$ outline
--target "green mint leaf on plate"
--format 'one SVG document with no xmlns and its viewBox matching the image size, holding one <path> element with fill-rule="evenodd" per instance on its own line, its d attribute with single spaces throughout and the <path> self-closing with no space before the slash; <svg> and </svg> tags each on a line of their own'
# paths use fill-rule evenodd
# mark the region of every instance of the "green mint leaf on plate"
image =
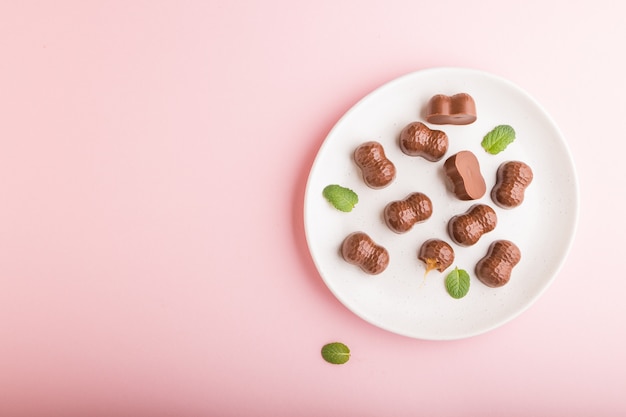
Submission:
<svg viewBox="0 0 626 417">
<path fill-rule="evenodd" d="M 515 131 L 510 125 L 498 125 L 484 137 L 481 143 L 482 147 L 489 153 L 493 155 L 500 153 L 511 143 L 515 140 Z"/>
<path fill-rule="evenodd" d="M 356 193 L 350 189 L 339 185 L 333 184 L 325 187 L 323 191 L 324 197 L 337 209 L 343 212 L 350 212 L 358 202 L 358 197 Z"/>
<path fill-rule="evenodd" d="M 332 364 L 343 364 L 347 362 L 350 357 L 350 350 L 345 344 L 338 342 L 334 342 L 325 345 L 322 347 L 321 352 L 323 359 Z"/>
<path fill-rule="evenodd" d="M 468 293 L 470 285 L 470 279 L 469 274 L 464 270 L 456 268 L 448 274 L 445 280 L 445 285 L 448 292 L 454 299 L 459 299 L 463 297 Z"/>
</svg>

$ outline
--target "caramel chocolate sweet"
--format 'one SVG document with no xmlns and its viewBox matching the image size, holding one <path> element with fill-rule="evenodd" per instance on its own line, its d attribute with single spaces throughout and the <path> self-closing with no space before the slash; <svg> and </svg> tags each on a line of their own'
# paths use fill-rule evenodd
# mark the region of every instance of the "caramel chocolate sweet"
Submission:
<svg viewBox="0 0 626 417">
<path fill-rule="evenodd" d="M 533 180 L 533 173 L 531 167 L 524 163 L 519 161 L 509 161 L 500 165 L 497 171 L 496 178 L 496 183 L 491 192 L 491 197 L 495 204 L 502 208 L 508 209 L 516 207 L 523 203 L 525 191 L 528 186 Z"/>
<path fill-rule="evenodd" d="M 395 165 L 386 157 L 383 147 L 379 142 L 371 141 L 362 144 L 355 149 L 354 156 L 355 163 L 361 169 L 364 181 L 370 188 L 377 189 L 383 188 L 389 185 L 395 179 L 396 173 Z"/>
<path fill-rule="evenodd" d="M 519 263 L 521 259 L 521 251 L 513 242 L 506 240 L 497 240 L 491 244 L 488 250 L 487 255 L 478 262 L 475 268 L 475 272 L 477 277 L 481 282 L 490 287 L 500 287 L 508 283 L 510 279 L 513 267 Z"/>
<path fill-rule="evenodd" d="M 448 233 L 452 240 L 457 244 L 463 246 L 470 246 L 474 244 L 485 234 L 495 229 L 497 222 L 497 216 L 494 210 L 489 206 L 482 204 L 475 204 L 464 214 L 453 216 L 448 223 Z"/>
<path fill-rule="evenodd" d="M 389 263 L 389 255 L 387 250 L 383 247 L 377 244 L 364 232 L 354 232 L 347 236 L 344 240 L 341 247 L 341 254 L 345 261 L 351 264 L 359 266 L 365 272 L 372 275 L 379 274 L 385 270 Z"/>
<path fill-rule="evenodd" d="M 471 151 L 460 151 L 446 160 L 444 164 L 445 173 L 448 179 L 448 185 L 457 197 L 462 200 L 475 200 L 480 198 L 486 193 L 486 183 L 480 171 L 480 166 L 477 158 Z"/>
<path fill-rule="evenodd" d="M 390 203 L 385 207 L 383 215 L 387 226 L 393 231 L 397 233 L 404 233 L 412 229 L 415 224 L 422 222 L 431 217 L 433 211 L 431 199 L 424 194 L 419 192 L 415 192 L 407 196 L 404 200 L 394 201 Z"/>
<path fill-rule="evenodd" d="M 428 240 L 423 243 L 418 252 L 418 259 L 425 263 L 426 267 L 426 273 L 427 273 L 434 269 L 442 272 L 450 266 L 451 266 L 455 258 L 454 249 L 445 241 L 433 238 Z"/>
<path fill-rule="evenodd" d="M 440 161 L 447 151 L 449 143 L 448 137 L 445 132 L 438 130 L 432 130 L 424 124 L 420 122 L 412 122 L 403 128 L 400 134 L 400 148 L 406 155 L 413 156 L 420 156 L 431 162 Z"/>
<path fill-rule="evenodd" d="M 464 125 L 473 123 L 477 118 L 475 102 L 469 94 L 465 93 L 460 93 L 450 96 L 440 94 L 433 96 L 429 101 L 426 108 L 426 121 L 433 124 L 441 124 Z"/>
</svg>

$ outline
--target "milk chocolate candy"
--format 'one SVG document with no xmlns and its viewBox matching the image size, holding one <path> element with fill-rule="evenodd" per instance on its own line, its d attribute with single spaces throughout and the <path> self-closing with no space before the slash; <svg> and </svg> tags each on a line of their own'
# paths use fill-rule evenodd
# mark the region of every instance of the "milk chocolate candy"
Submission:
<svg viewBox="0 0 626 417">
<path fill-rule="evenodd" d="M 379 142 L 371 141 L 362 144 L 355 149 L 354 158 L 356 165 L 361 169 L 364 181 L 370 188 L 378 189 L 383 188 L 390 184 L 395 179 L 396 173 L 395 165 L 386 157 L 383 147 Z"/>
<path fill-rule="evenodd" d="M 426 267 L 426 273 L 434 269 L 442 272 L 450 266 L 451 266 L 455 258 L 454 249 L 445 241 L 433 238 L 428 240 L 423 243 L 418 252 L 418 259 L 425 263 Z"/>
<path fill-rule="evenodd" d="M 492 200 L 501 208 L 509 209 L 521 205 L 524 199 L 525 191 L 528 186 L 533 180 L 533 173 L 531 167 L 524 163 L 519 161 L 509 161 L 500 165 L 497 171 L 496 178 L 496 183 L 492 190 L 491 195 Z"/>
<path fill-rule="evenodd" d="M 344 240 L 341 247 L 341 254 L 345 261 L 351 264 L 359 266 L 365 272 L 372 275 L 379 274 L 385 270 L 389 263 L 389 255 L 387 250 L 383 247 L 377 244 L 364 232 L 354 232 L 347 236 Z"/>
<path fill-rule="evenodd" d="M 475 268 L 475 272 L 477 277 L 481 282 L 490 287 L 500 287 L 508 283 L 510 280 L 513 267 L 519 263 L 521 259 L 521 251 L 513 242 L 506 240 L 497 240 L 491 244 L 488 250 L 487 255 L 478 262 Z"/>
<path fill-rule="evenodd" d="M 397 233 L 404 233 L 412 229 L 415 224 L 422 222 L 431 217 L 433 210 L 432 203 L 429 197 L 424 194 L 419 192 L 415 192 L 406 197 L 404 200 L 394 201 L 390 203 L 385 207 L 383 215 L 386 223 L 391 230 Z"/>
<path fill-rule="evenodd" d="M 474 244 L 485 234 L 495 229 L 497 222 L 497 216 L 494 210 L 489 206 L 482 204 L 474 204 L 466 213 L 452 217 L 448 223 L 448 233 L 452 240 L 457 244 L 463 246 L 470 246 Z"/>
<path fill-rule="evenodd" d="M 469 94 L 465 93 L 460 93 L 450 96 L 440 94 L 433 96 L 429 101 L 426 108 L 426 118 L 427 122 L 440 125 L 441 124 L 464 125 L 471 124 L 477 119 L 475 102 Z"/>
<path fill-rule="evenodd" d="M 406 155 L 413 156 L 419 156 L 433 162 L 438 161 L 443 158 L 448 149 L 449 141 L 446 133 L 439 130 L 433 130 L 421 122 L 412 122 L 403 128 L 400 134 L 400 145 L 401 149 Z"/>
<path fill-rule="evenodd" d="M 462 200 L 475 200 L 480 198 L 486 193 L 486 183 L 481 173 L 478 160 L 472 152 L 468 151 L 461 151 L 446 160 L 444 164 L 445 173 L 448 179 L 448 185 L 457 197 Z"/>
</svg>

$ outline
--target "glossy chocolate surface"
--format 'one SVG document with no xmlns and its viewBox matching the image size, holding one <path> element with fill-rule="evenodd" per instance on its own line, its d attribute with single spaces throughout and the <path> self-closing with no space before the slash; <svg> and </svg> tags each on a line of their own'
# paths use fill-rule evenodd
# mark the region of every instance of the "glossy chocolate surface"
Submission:
<svg viewBox="0 0 626 417">
<path fill-rule="evenodd" d="M 432 202 L 429 197 L 424 194 L 419 192 L 415 192 L 406 197 L 404 200 L 394 201 L 388 204 L 384 210 L 384 218 L 386 223 L 391 230 L 397 233 L 404 233 L 412 229 L 415 224 L 422 222 L 431 217 L 433 210 Z"/>
<path fill-rule="evenodd" d="M 454 250 L 447 242 L 437 239 L 429 239 L 423 243 L 418 252 L 418 259 L 425 263 L 427 268 L 427 272 L 431 269 L 435 269 L 442 272 L 450 266 L 451 266 L 455 258 Z"/>
<path fill-rule="evenodd" d="M 516 207 L 522 204 L 524 197 L 526 188 L 529 186 L 533 179 L 533 170 L 526 164 L 519 161 L 510 161 L 504 163 L 499 166 L 496 176 L 496 183 L 491 193 L 492 200 L 500 207 L 508 209 Z"/>
<path fill-rule="evenodd" d="M 444 164 L 445 173 L 448 180 L 448 186 L 460 200 L 475 200 L 480 198 L 486 193 L 486 184 L 480 170 L 480 166 L 477 158 L 471 151 L 460 151 L 447 159 Z"/>
<path fill-rule="evenodd" d="M 387 158 L 383 147 L 379 142 L 371 141 L 362 144 L 355 149 L 354 156 L 355 163 L 361 170 L 364 182 L 371 188 L 378 189 L 386 187 L 395 179 L 396 173 L 395 165 Z"/>
<path fill-rule="evenodd" d="M 443 131 L 431 129 L 423 123 L 419 122 L 412 122 L 403 128 L 399 138 L 401 150 L 407 155 L 412 156 L 419 156 L 433 162 L 438 161 L 443 158 L 448 149 L 449 143 L 447 134 Z"/>
<path fill-rule="evenodd" d="M 497 240 L 491 244 L 488 250 L 487 255 L 478 262 L 475 268 L 475 272 L 478 279 L 486 285 L 490 287 L 500 287 L 506 284 L 510 281 L 513 267 L 519 263 L 521 259 L 521 251 L 513 242 L 506 240 Z"/>
<path fill-rule="evenodd" d="M 433 96 L 429 101 L 426 108 L 426 119 L 429 123 L 438 124 L 467 125 L 474 122 L 477 118 L 476 108 L 474 100 L 468 93 L 460 93 L 450 96 L 440 94 Z"/>
<path fill-rule="evenodd" d="M 489 206 L 482 204 L 474 204 L 466 213 L 452 217 L 448 223 L 448 233 L 452 240 L 459 245 L 464 246 L 470 246 L 474 244 L 485 234 L 494 230 L 497 224 L 497 216 L 494 210 Z"/>
<path fill-rule="evenodd" d="M 359 266 L 366 273 L 374 275 L 381 273 L 386 269 L 389 263 L 389 254 L 385 248 L 377 244 L 364 232 L 354 232 L 347 236 L 344 240 L 341 247 L 341 254 L 345 261 L 351 264 Z"/>
</svg>

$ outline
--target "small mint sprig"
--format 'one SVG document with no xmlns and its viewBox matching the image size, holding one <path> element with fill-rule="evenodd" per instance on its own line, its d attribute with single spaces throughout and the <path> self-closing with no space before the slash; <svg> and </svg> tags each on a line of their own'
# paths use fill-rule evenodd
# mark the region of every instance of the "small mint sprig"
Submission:
<svg viewBox="0 0 626 417">
<path fill-rule="evenodd" d="M 347 362 L 350 358 L 350 349 L 344 344 L 340 342 L 335 342 L 324 345 L 321 350 L 321 354 L 324 360 L 332 364 L 343 364 Z"/>
<path fill-rule="evenodd" d="M 343 212 L 350 212 L 358 202 L 358 195 L 351 189 L 336 184 L 332 184 L 325 187 L 322 193 L 325 198 L 337 209 Z"/>
<path fill-rule="evenodd" d="M 481 143 L 481 144 L 485 151 L 493 155 L 497 154 L 505 150 L 507 146 L 515 140 L 515 131 L 510 125 L 499 125 L 485 135 Z"/>
<path fill-rule="evenodd" d="M 452 298 L 458 299 L 462 298 L 468 293 L 470 285 L 470 279 L 469 274 L 464 270 L 456 268 L 448 274 L 445 280 L 445 284 L 447 291 Z"/>
</svg>

